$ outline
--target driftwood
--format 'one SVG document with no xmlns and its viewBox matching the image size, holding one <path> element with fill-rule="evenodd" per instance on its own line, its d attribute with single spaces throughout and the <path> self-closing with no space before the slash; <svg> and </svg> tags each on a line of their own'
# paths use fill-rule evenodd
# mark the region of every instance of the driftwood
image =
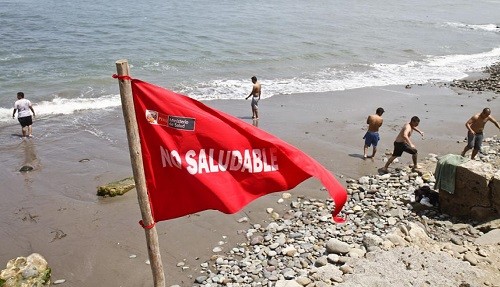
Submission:
<svg viewBox="0 0 500 287">
<path fill-rule="evenodd" d="M 135 187 L 135 182 L 133 177 L 129 177 L 118 181 L 113 182 L 103 185 L 99 186 L 97 189 L 97 195 L 100 196 L 108 196 L 113 197 L 117 195 L 122 195 L 124 194 Z"/>
</svg>

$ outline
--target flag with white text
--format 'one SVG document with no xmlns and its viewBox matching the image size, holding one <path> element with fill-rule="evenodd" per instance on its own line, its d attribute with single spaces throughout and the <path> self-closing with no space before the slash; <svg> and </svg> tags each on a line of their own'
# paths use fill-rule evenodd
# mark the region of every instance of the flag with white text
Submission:
<svg viewBox="0 0 500 287">
<path fill-rule="evenodd" d="M 191 98 L 136 79 L 131 80 L 135 112 L 138 124 L 146 183 L 154 220 L 158 221 L 171 219 L 209 209 L 218 210 L 225 213 L 235 213 L 258 197 L 274 192 L 289 190 L 310 177 L 319 179 L 333 198 L 335 205 L 333 212 L 334 218 L 337 222 L 342 222 L 341 218 L 337 217 L 347 199 L 346 191 L 333 175 L 315 160 L 296 148 L 272 135 L 237 118 L 209 107 Z"/>
</svg>

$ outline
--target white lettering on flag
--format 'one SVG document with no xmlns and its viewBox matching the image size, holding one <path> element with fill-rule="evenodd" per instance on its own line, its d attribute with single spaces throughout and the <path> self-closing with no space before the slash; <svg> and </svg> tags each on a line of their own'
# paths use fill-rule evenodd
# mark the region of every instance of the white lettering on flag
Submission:
<svg viewBox="0 0 500 287">
<path fill-rule="evenodd" d="M 217 172 L 236 171 L 252 173 L 270 172 L 279 170 L 276 148 L 246 149 L 241 151 L 237 150 L 230 151 L 210 149 L 200 149 L 199 151 L 191 150 L 187 151 L 183 157 L 175 150 L 170 151 L 160 146 L 162 167 L 174 167 L 182 169 L 182 157 L 185 161 L 185 167 L 189 174 L 193 174 L 212 173 Z"/>
</svg>

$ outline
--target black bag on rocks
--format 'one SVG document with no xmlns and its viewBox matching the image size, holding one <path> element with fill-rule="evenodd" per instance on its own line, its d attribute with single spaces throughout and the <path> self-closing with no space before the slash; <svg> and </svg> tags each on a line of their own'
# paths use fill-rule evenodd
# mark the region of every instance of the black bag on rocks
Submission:
<svg viewBox="0 0 500 287">
<path fill-rule="evenodd" d="M 427 186 L 423 186 L 418 189 L 414 191 L 415 199 L 415 201 L 427 206 L 432 207 L 430 206 L 438 207 L 439 205 L 439 193 L 436 192 L 432 190 L 431 189 L 430 187 L 426 185 Z"/>
</svg>

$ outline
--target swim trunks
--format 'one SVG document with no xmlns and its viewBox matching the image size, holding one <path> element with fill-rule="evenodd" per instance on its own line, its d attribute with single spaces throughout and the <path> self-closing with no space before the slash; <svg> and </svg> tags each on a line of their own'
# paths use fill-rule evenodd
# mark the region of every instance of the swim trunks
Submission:
<svg viewBox="0 0 500 287">
<path fill-rule="evenodd" d="M 480 150 L 480 148 L 481 148 L 484 136 L 482 132 L 480 133 L 476 133 L 475 135 L 469 132 L 468 132 L 467 136 L 467 140 L 468 144 L 466 145 L 470 148 L 474 148 L 476 150 Z"/>
<path fill-rule="evenodd" d="M 32 125 L 32 116 L 30 115 L 31 116 L 22 117 L 18 117 L 18 120 L 22 127 L 24 127 Z"/>
<path fill-rule="evenodd" d="M 364 135 L 363 139 L 365 139 L 365 145 L 369 147 L 372 145 L 375 147 L 377 146 L 378 142 L 380 139 L 379 133 L 377 132 L 373 132 L 369 131 Z"/>
<path fill-rule="evenodd" d="M 258 102 L 260 99 L 260 97 L 257 97 L 253 96 L 252 98 L 251 107 L 255 109 L 258 109 Z"/>
<path fill-rule="evenodd" d="M 407 144 L 404 142 L 394 142 L 394 150 L 392 155 L 397 157 L 401 156 L 403 152 L 406 152 L 413 155 L 413 154 L 417 154 L 417 150 L 413 148 L 412 148 Z"/>
</svg>

